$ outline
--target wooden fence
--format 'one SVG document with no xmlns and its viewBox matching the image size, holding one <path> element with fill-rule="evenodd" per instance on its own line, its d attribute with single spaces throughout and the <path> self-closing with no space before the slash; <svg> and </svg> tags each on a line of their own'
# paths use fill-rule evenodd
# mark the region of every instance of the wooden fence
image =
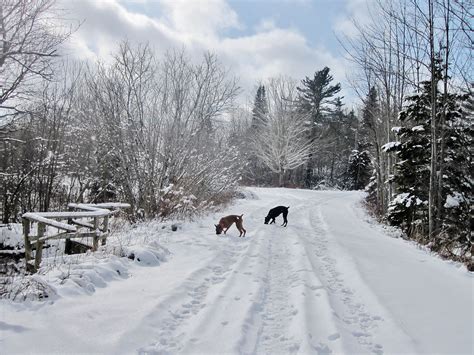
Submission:
<svg viewBox="0 0 474 355">
<path fill-rule="evenodd" d="M 36 272 L 39 268 L 41 263 L 43 246 L 46 240 L 57 239 L 65 239 L 65 253 L 70 255 L 72 247 L 72 239 L 93 238 L 91 247 L 83 243 L 84 247 L 97 251 L 99 244 L 99 240 L 104 246 L 109 233 L 109 218 L 118 212 L 123 208 L 130 208 L 130 204 L 120 203 L 80 204 L 72 203 L 68 205 L 69 211 L 65 212 L 28 212 L 23 215 L 23 231 L 25 247 L 25 257 L 26 267 L 28 271 Z M 52 235 L 47 235 L 46 230 L 47 226 L 56 228 L 62 232 Z M 37 223 L 37 235 L 31 235 L 31 227 L 32 223 Z M 32 252 L 35 248 L 35 255 L 33 261 Z"/>
</svg>

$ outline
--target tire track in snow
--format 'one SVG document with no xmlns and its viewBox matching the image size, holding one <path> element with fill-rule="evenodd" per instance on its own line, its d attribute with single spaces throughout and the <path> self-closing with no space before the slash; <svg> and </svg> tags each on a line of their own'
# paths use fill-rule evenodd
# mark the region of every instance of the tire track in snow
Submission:
<svg viewBox="0 0 474 355">
<path fill-rule="evenodd" d="M 216 253 L 205 265 L 195 270 L 177 286 L 171 295 L 160 301 L 154 308 L 150 310 L 137 329 L 125 334 L 124 338 L 143 331 L 143 324 L 146 324 L 147 329 L 154 339 L 149 345 L 139 348 L 137 352 L 150 354 L 157 353 L 173 353 L 179 350 L 183 346 L 182 342 L 184 334 L 179 332 L 184 324 L 206 307 L 205 301 L 209 288 L 224 281 L 232 266 L 238 259 L 238 255 L 245 252 L 245 246 L 236 247 L 233 242 L 232 245 L 222 244 L 223 248 Z"/>
<path fill-rule="evenodd" d="M 303 237 L 313 251 L 317 258 L 311 260 L 312 265 L 314 272 L 320 276 L 322 282 L 329 294 L 329 301 L 334 311 L 334 315 L 344 324 L 346 328 L 350 329 L 350 333 L 366 351 L 377 354 L 383 354 L 383 345 L 374 342 L 373 336 L 373 332 L 382 320 L 380 316 L 370 314 L 367 306 L 362 303 L 357 296 L 356 291 L 346 286 L 344 280 L 344 275 L 339 272 L 337 268 L 337 261 L 330 254 L 330 236 L 327 224 L 324 220 L 321 211 L 321 206 L 326 201 L 322 201 L 317 205 L 311 209 L 309 219 L 312 230 L 316 232 L 313 238 Z"/>
<path fill-rule="evenodd" d="M 255 276 L 262 264 L 260 236 L 262 228 L 258 228 L 252 235 L 252 241 L 248 240 L 248 246 L 245 251 L 239 254 L 238 260 L 234 263 L 222 282 L 214 285 L 207 292 L 206 303 L 213 306 L 204 308 L 187 330 L 189 341 L 182 348 L 183 352 L 211 352 L 215 353 L 228 352 L 236 352 L 241 344 L 236 334 L 247 332 L 252 325 L 248 323 L 247 315 L 253 307 L 252 300 L 259 295 L 261 286 Z M 215 334 L 219 334 L 219 339 L 215 339 Z M 220 341 L 225 338 L 225 345 Z M 246 313 L 241 311 L 247 309 Z"/>
<path fill-rule="evenodd" d="M 294 281 L 293 277 L 294 273 L 288 261 L 292 254 L 285 239 L 287 229 L 276 229 L 275 226 L 268 226 L 266 235 L 264 235 L 265 253 L 266 257 L 265 272 L 261 277 L 262 285 L 262 294 L 255 310 L 259 312 L 249 315 L 255 319 L 259 319 L 260 328 L 259 328 L 254 347 L 250 353 L 264 353 L 269 354 L 281 352 L 294 352 L 299 349 L 299 345 L 290 337 L 288 337 L 288 326 L 298 311 L 289 299 L 289 291 Z M 249 348 L 242 347 L 243 353 L 248 353 Z M 270 235 L 269 231 L 274 233 Z"/>
<path fill-rule="evenodd" d="M 314 291 L 320 288 L 320 282 L 313 278 L 309 281 L 301 276 L 302 271 L 313 271 L 300 263 L 301 256 L 305 254 L 304 244 L 299 242 L 298 233 L 301 233 L 298 223 L 294 220 L 294 227 L 281 228 L 275 225 L 267 226 L 261 240 L 262 246 L 259 258 L 265 260 L 264 266 L 260 273 L 261 287 L 258 299 L 254 300 L 253 305 L 249 310 L 247 321 L 249 325 L 242 337 L 239 353 L 262 353 L 269 354 L 280 353 L 313 352 L 318 346 L 311 348 L 307 346 L 302 348 L 302 344 L 308 343 L 307 337 L 312 336 L 307 332 L 302 332 L 303 323 L 310 323 L 306 320 L 301 320 L 312 310 L 307 308 L 314 306 L 314 294 L 312 302 L 307 300 L 312 296 L 304 292 L 307 287 Z M 303 215 L 306 205 L 293 204 L 294 216 Z M 308 232 L 307 228 L 302 232 Z M 299 232 L 294 235 L 295 231 Z"/>
<path fill-rule="evenodd" d="M 254 251 L 258 246 L 252 232 L 251 242 L 248 237 L 240 239 L 232 236 L 220 237 L 213 242 L 201 246 L 213 248 L 220 244 L 220 250 L 215 251 L 215 256 L 204 266 L 193 272 L 179 287 L 170 298 L 170 304 L 166 301 L 157 305 L 157 310 L 149 314 L 147 318 L 153 321 L 155 329 L 162 329 L 153 337 L 157 339 L 150 344 L 139 349 L 139 353 L 171 353 L 193 351 L 202 347 L 204 353 L 216 345 L 201 342 L 202 339 L 212 339 L 213 333 L 223 333 L 223 329 L 232 321 L 228 319 L 219 319 L 227 316 L 225 310 L 234 306 L 236 301 L 240 301 L 240 293 L 242 285 L 242 280 L 235 281 L 237 277 L 250 279 L 253 274 L 250 270 L 255 267 L 255 263 L 260 262 L 260 253 Z M 164 314 L 159 310 L 167 305 L 168 313 Z M 176 299 L 175 294 L 182 294 L 182 297 Z M 228 339 L 236 338 L 234 333 Z M 244 329 L 246 324 L 238 325 Z M 244 330 L 238 329 L 239 334 Z M 216 351 L 223 350 L 217 348 Z"/>
<path fill-rule="evenodd" d="M 207 265 L 195 271 L 179 289 L 188 293 L 173 302 L 167 315 L 151 312 L 150 318 L 158 319 L 157 328 L 161 330 L 149 346 L 141 348 L 140 352 L 152 353 L 203 352 L 220 352 L 225 351 L 243 353 L 282 353 L 309 352 L 323 354 L 343 351 L 344 337 L 351 336 L 362 346 L 361 350 L 382 353 L 382 346 L 372 343 L 370 331 L 375 321 L 366 313 L 363 304 L 357 303 L 352 290 L 344 286 L 343 276 L 336 269 L 336 260 L 329 255 L 329 233 L 321 214 L 320 207 L 308 208 L 306 201 L 295 196 L 296 203 L 292 207 L 294 218 L 289 222 L 293 224 L 288 228 L 281 228 L 277 225 L 257 227 L 240 250 L 235 250 L 235 244 L 225 245 Z M 228 338 L 228 343 L 224 349 L 212 343 L 213 334 Z M 246 314 L 229 319 L 227 312 L 234 306 Z M 352 333 L 337 331 L 341 323 L 352 329 Z M 251 287 L 243 287 L 242 275 L 247 275 L 246 282 Z M 242 289 L 251 290 L 246 297 L 240 296 Z M 209 243 L 206 247 L 212 247 L 215 243 Z M 238 307 L 236 302 L 243 302 Z"/>
<path fill-rule="evenodd" d="M 312 228 L 308 221 L 310 213 L 306 210 L 300 222 L 304 221 L 297 230 L 294 235 L 297 239 L 292 242 L 294 254 L 291 259 L 294 264 L 293 268 L 298 276 L 295 283 L 290 293 L 290 297 L 295 300 L 292 302 L 297 305 L 297 309 L 300 310 L 290 326 L 290 333 L 298 340 L 300 345 L 299 350 L 303 353 L 307 353 L 328 354 L 333 352 L 338 353 L 345 353 L 340 340 L 341 336 L 334 315 L 334 311 L 330 303 L 328 291 L 322 282 L 318 274 L 318 270 L 314 265 L 314 260 L 313 250 L 306 240 L 308 233 L 313 233 Z"/>
</svg>

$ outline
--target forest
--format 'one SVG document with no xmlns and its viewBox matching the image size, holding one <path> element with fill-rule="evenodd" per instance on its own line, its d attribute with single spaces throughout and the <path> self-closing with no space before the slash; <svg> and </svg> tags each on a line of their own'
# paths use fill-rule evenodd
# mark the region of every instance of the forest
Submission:
<svg viewBox="0 0 474 355">
<path fill-rule="evenodd" d="M 30 211 L 56 211 L 70 203 L 120 201 L 131 204 L 129 219 L 133 222 L 158 218 L 189 218 L 231 201 L 241 186 L 264 186 L 309 189 L 366 190 L 366 209 L 381 221 L 401 228 L 406 238 L 416 241 L 450 259 L 466 262 L 471 260 L 473 220 L 473 132 L 472 3 L 464 0 L 406 0 L 373 2 L 369 21 L 352 23 L 358 32 L 353 36 L 338 39 L 353 67 L 348 81 L 357 98 L 357 105 L 349 108 L 329 67 L 316 68 L 303 79 L 282 75 L 256 82 L 254 93 L 243 93 L 237 77 L 211 52 L 203 53 L 199 61 L 192 60 L 186 48 L 171 48 L 165 53 L 156 52 L 151 45 L 123 39 L 109 61 L 77 61 L 63 53 L 61 49 L 77 28 L 58 24 L 50 20 L 56 16 L 54 0 L 1 0 L 0 5 L 0 163 L 1 224 L 18 223 L 23 213 Z M 253 102 L 244 102 L 242 94 L 251 94 Z"/>
</svg>

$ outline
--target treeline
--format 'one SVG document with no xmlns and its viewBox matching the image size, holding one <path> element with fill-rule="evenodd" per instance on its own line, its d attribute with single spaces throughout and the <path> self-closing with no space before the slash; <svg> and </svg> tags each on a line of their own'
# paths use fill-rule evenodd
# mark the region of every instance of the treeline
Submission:
<svg viewBox="0 0 474 355">
<path fill-rule="evenodd" d="M 358 136 L 362 130 L 362 126 L 353 110 L 349 111 L 344 108 L 343 97 L 337 95 L 341 90 L 340 82 L 335 84 L 329 68 L 325 67 L 299 82 L 293 79 L 282 77 L 270 79 L 265 83 L 259 85 L 252 107 L 242 125 L 242 113 L 232 123 L 231 130 L 232 136 L 245 138 L 235 140 L 234 144 L 238 146 L 243 160 L 247 161 L 248 166 L 244 173 L 244 183 L 254 185 L 286 186 L 315 189 L 333 188 L 348 189 L 363 188 L 369 181 L 371 166 L 366 144 L 361 145 Z"/>
</svg>

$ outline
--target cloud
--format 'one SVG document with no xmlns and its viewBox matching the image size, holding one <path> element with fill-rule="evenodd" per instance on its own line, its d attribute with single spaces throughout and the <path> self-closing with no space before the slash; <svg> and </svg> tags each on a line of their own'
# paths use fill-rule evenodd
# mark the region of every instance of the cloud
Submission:
<svg viewBox="0 0 474 355">
<path fill-rule="evenodd" d="M 341 14 L 336 20 L 333 27 L 335 32 L 339 35 L 346 36 L 349 38 L 353 38 L 358 35 L 358 31 L 355 25 L 354 21 L 360 24 L 365 24 L 370 22 L 371 18 L 371 9 L 373 6 L 370 1 L 364 0 L 346 0 L 346 12 Z"/>
<path fill-rule="evenodd" d="M 81 59 L 102 59 L 107 60 L 117 47 L 121 40 L 126 39 L 139 42 L 148 42 L 156 44 L 161 49 L 168 48 L 176 44 L 177 40 L 174 33 L 161 23 L 145 15 L 128 11 L 121 5 L 117 2 L 112 0 L 102 0 L 98 1 L 92 0 L 64 0 L 62 5 L 66 8 L 70 15 L 82 23 L 80 27 L 72 36 L 68 49 L 73 55 Z"/>
<path fill-rule="evenodd" d="M 100 58 L 106 61 L 117 47 L 121 40 L 128 39 L 134 42 L 148 42 L 159 54 L 173 48 L 185 48 L 192 59 L 199 59 L 205 51 L 215 52 L 226 66 L 230 67 L 232 73 L 239 77 L 242 88 L 252 97 L 253 93 L 249 93 L 259 81 L 281 75 L 291 76 L 299 80 L 326 66 L 330 67 L 336 81 L 343 81 L 345 77 L 345 67 L 342 58 L 336 57 L 325 48 L 311 47 L 303 34 L 293 28 L 280 28 L 272 19 L 265 19 L 255 28 L 242 34 L 244 27 L 236 13 L 225 0 L 203 0 L 197 1 L 175 0 L 160 0 L 152 4 L 160 10 L 153 16 L 132 11 L 116 0 L 63 0 L 63 7 L 68 8 L 72 17 L 85 21 L 72 38 L 69 50 L 74 56 L 84 59 Z M 231 37 L 228 33 L 229 29 L 233 31 Z M 146 7 L 146 0 L 141 0 Z"/>
<path fill-rule="evenodd" d="M 199 1 L 179 0 L 159 0 L 163 10 L 165 21 L 176 31 L 182 33 L 191 33 L 197 36 L 208 36 L 213 37 L 219 34 L 221 30 L 232 28 L 240 28 L 241 24 L 239 22 L 237 13 L 224 1 L 220 0 L 203 0 Z"/>
</svg>

